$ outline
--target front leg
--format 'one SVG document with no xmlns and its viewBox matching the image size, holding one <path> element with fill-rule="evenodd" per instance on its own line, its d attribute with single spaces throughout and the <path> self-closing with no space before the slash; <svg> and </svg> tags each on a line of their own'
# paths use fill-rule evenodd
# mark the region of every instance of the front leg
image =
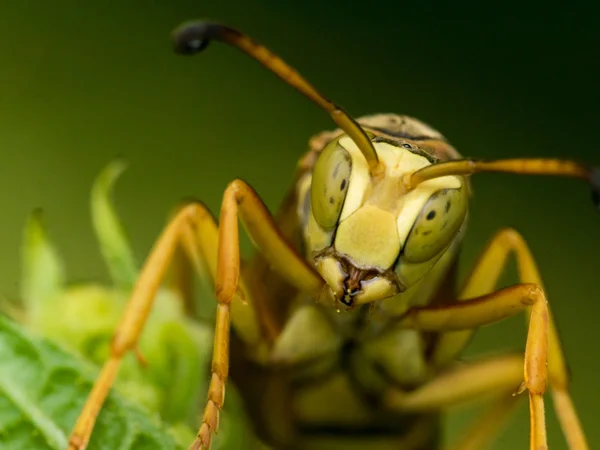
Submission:
<svg viewBox="0 0 600 450">
<path fill-rule="evenodd" d="M 225 389 L 229 368 L 229 337 L 231 300 L 235 298 L 242 298 L 240 271 L 238 217 L 258 249 L 273 266 L 298 289 L 316 295 L 321 291 L 323 282 L 319 275 L 299 256 L 280 234 L 272 217 L 256 193 L 244 182 L 237 180 L 230 184 L 225 192 L 222 206 L 220 228 L 203 204 L 195 203 L 183 207 L 168 224 L 154 246 L 143 267 L 111 343 L 110 355 L 93 387 L 69 439 L 69 450 L 84 450 L 87 446 L 96 421 L 109 391 L 116 377 L 123 357 L 129 350 L 135 350 L 141 333 L 151 310 L 156 293 L 162 282 L 179 246 L 183 247 L 198 270 L 204 261 L 215 284 L 218 303 L 217 309 L 211 376 L 207 402 L 198 435 L 190 449 L 210 449 L 212 435 L 218 427 L 219 411 L 223 404 Z"/>
<path fill-rule="evenodd" d="M 574 449 L 588 449 L 587 443 L 568 390 L 568 377 L 563 353 L 542 286 L 541 278 L 532 255 L 521 235 L 512 229 L 506 229 L 499 232 L 492 240 L 480 258 L 461 292 L 459 299 L 464 301 L 449 306 L 416 308 L 409 311 L 402 321 L 404 326 L 423 330 L 449 332 L 441 336 L 432 357 L 433 362 L 440 367 L 453 360 L 464 347 L 472 334 L 474 328 L 495 322 L 524 310 L 529 314 L 529 328 L 525 358 L 525 380 L 523 386 L 529 390 L 530 397 L 532 449 L 547 448 L 544 419 L 543 398 L 548 376 L 555 404 L 555 408 L 570 447 Z M 519 276 L 522 284 L 493 292 L 510 253 L 516 254 Z M 546 371 L 546 359 L 549 366 Z"/>
<path fill-rule="evenodd" d="M 260 198 L 250 186 L 241 180 L 235 180 L 229 185 L 224 194 L 221 210 L 218 245 L 216 283 L 215 288 L 218 301 L 212 368 L 212 376 L 209 388 L 208 399 L 201 425 L 194 443 L 190 446 L 190 450 L 210 450 L 212 435 L 218 428 L 219 411 L 224 402 L 225 386 L 229 369 L 229 345 L 230 301 L 238 289 L 240 274 L 240 265 L 238 220 L 241 220 L 253 243 L 265 257 L 289 282 L 300 290 L 315 295 L 321 291 L 324 282 L 316 272 L 301 258 L 281 235 L 272 217 Z"/>
</svg>

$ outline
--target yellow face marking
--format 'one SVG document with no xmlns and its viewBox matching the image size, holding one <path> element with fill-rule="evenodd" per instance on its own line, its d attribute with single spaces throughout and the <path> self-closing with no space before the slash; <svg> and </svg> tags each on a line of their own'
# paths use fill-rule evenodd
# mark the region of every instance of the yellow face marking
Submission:
<svg viewBox="0 0 600 450">
<path fill-rule="evenodd" d="M 364 156 L 352 139 L 344 135 L 339 141 L 339 144 L 348 151 L 352 159 L 352 169 L 344 206 L 339 220 L 343 221 L 361 206 L 367 193 L 371 181 L 368 164 Z"/>
<path fill-rule="evenodd" d="M 347 255 L 360 267 L 375 267 L 385 270 L 392 266 L 400 251 L 400 243 L 398 237 L 395 217 L 389 212 L 372 205 L 365 205 L 356 211 L 339 225 L 335 241 L 335 248 L 340 252 Z"/>
</svg>

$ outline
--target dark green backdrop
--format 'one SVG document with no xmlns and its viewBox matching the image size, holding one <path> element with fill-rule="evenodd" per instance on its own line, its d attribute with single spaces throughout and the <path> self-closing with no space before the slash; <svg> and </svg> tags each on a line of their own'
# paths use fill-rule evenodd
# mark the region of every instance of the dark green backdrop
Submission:
<svg viewBox="0 0 600 450">
<path fill-rule="evenodd" d="M 593 11 L 551 10 L 539 4 L 492 6 L 466 11 L 374 1 L 351 7 L 349 2 L 221 1 L 179 1 L 79 2 L 63 0 L 38 2 L 3 2 L 0 10 L 0 209 L 3 218 L 0 236 L 0 293 L 13 297 L 18 291 L 20 233 L 29 210 L 43 206 L 54 237 L 68 261 L 70 274 L 76 279 L 107 279 L 90 227 L 87 199 L 92 179 L 111 158 L 123 155 L 131 164 L 118 188 L 118 204 L 140 256 L 145 254 L 163 224 L 168 211 L 184 196 L 198 196 L 217 212 L 222 191 L 229 180 L 240 176 L 256 187 L 270 207 L 277 207 L 310 134 L 333 126 L 327 116 L 252 61 L 233 50 L 216 44 L 201 58 L 180 58 L 170 52 L 169 33 L 182 20 L 206 16 L 240 27 L 281 54 L 330 97 L 356 115 L 385 111 L 416 115 L 443 131 L 463 154 L 474 157 L 552 156 L 573 158 L 600 165 L 598 28 Z M 476 176 L 471 228 L 465 251 L 465 268 L 495 230 L 506 225 L 517 227 L 529 241 L 541 267 L 568 354 L 573 376 L 573 393 L 593 448 L 600 445 L 600 431 L 594 421 L 600 402 L 596 387 L 600 365 L 599 293 L 600 217 L 592 208 L 587 187 L 573 180 L 524 178 L 505 175 Z M 523 319 L 517 318 L 483 331 L 471 347 L 471 352 L 524 347 Z M 524 406 L 495 449 L 526 448 L 528 424 Z M 551 412 L 548 423 L 552 449 L 567 448 Z M 454 417 L 451 435 L 457 432 L 466 415 Z"/>
</svg>

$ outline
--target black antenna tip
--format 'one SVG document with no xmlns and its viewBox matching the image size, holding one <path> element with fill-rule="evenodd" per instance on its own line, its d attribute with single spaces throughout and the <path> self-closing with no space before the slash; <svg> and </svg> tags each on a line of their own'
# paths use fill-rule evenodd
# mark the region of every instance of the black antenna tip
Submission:
<svg viewBox="0 0 600 450">
<path fill-rule="evenodd" d="M 221 26 L 210 22 L 186 22 L 175 29 L 173 33 L 173 43 L 175 52 L 184 55 L 193 55 L 200 52 L 206 48 L 212 39 L 218 36 Z"/>
<path fill-rule="evenodd" d="M 592 189 L 592 199 L 596 207 L 600 212 L 600 168 L 592 168 L 590 174 L 590 182 Z"/>
</svg>

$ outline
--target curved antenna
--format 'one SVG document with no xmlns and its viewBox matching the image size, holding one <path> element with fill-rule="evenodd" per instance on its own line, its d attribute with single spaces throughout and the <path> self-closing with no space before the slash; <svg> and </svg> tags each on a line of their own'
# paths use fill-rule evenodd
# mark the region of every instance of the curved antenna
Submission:
<svg viewBox="0 0 600 450">
<path fill-rule="evenodd" d="M 469 175 L 482 172 L 497 172 L 531 175 L 563 176 L 582 179 L 588 181 L 592 189 L 592 199 L 596 207 L 600 210 L 600 169 L 587 166 L 569 160 L 521 158 L 489 161 L 463 160 L 444 162 L 428 166 L 406 175 L 403 181 L 406 189 L 410 190 L 422 182 L 435 178 L 451 175 Z"/>
<path fill-rule="evenodd" d="M 379 165 L 379 161 L 373 145 L 366 133 L 354 119 L 341 108 L 322 95 L 295 70 L 267 48 L 255 42 L 248 36 L 236 30 L 223 25 L 207 22 L 188 22 L 179 26 L 173 33 L 174 47 L 176 52 L 183 55 L 193 55 L 200 52 L 206 48 L 211 40 L 218 40 L 237 48 L 259 62 L 285 82 L 299 91 L 328 113 L 335 122 L 356 144 L 367 160 L 372 174 L 376 172 Z"/>
</svg>

